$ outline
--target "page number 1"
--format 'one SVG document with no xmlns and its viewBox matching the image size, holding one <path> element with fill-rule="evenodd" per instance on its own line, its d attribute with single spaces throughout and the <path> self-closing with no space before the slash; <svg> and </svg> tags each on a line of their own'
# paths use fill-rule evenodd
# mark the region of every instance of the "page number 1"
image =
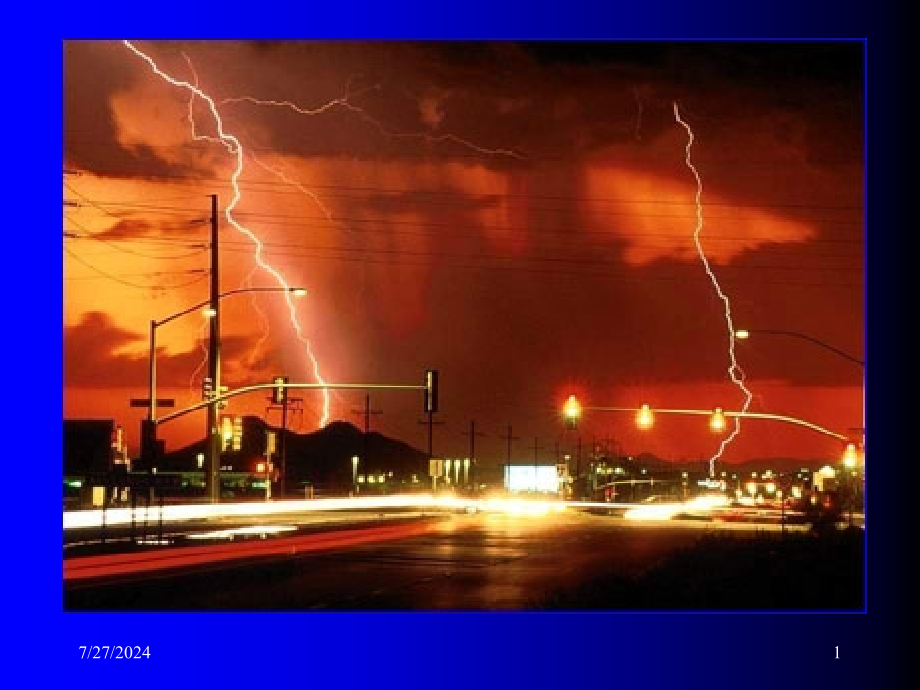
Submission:
<svg viewBox="0 0 920 690">
<path fill-rule="evenodd" d="M 839 659 L 839 646 L 835 646 L 835 659 Z"/>
</svg>

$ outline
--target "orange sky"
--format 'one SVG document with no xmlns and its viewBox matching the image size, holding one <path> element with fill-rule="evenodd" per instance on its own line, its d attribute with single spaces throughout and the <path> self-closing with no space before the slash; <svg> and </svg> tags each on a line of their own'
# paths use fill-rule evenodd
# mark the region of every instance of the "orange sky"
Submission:
<svg viewBox="0 0 920 690">
<path fill-rule="evenodd" d="M 694 246 L 696 182 L 685 163 L 687 132 L 674 121 L 674 100 L 696 136 L 691 155 L 704 183 L 702 246 L 731 303 L 736 326 L 803 332 L 863 358 L 862 97 L 860 46 L 667 46 L 639 51 L 600 45 L 572 54 L 526 45 L 138 44 L 177 79 L 196 81 L 218 106 L 226 129 L 243 143 L 244 166 L 235 218 L 265 241 L 265 258 L 291 284 L 309 289 L 295 311 L 328 382 L 420 383 L 427 366 L 441 370 L 443 421 L 434 438 L 437 454 L 463 455 L 470 419 L 489 435 L 477 442 L 481 454 L 501 460 L 506 446 L 498 437 L 512 423 L 521 460 L 532 460 L 535 436 L 549 461 L 556 441 L 567 446 L 554 408 L 570 389 L 592 404 L 737 409 L 744 397 L 729 381 L 725 315 Z M 120 43 L 72 43 L 65 45 L 64 180 L 64 415 L 116 419 L 134 447 L 142 411 L 126 407 L 129 397 L 146 397 L 149 324 L 207 298 L 209 193 L 230 204 L 235 158 L 219 143 L 192 139 L 188 90 L 169 85 Z M 842 433 L 863 424 L 862 368 L 802 340 L 762 335 L 737 345 L 738 360 L 755 395 L 751 410 L 800 417 Z M 228 297 L 222 304 L 223 377 L 231 385 L 268 381 L 276 373 L 312 382 L 312 368 L 280 295 Z M 670 459 L 710 457 L 719 441 L 692 418 L 659 419 L 654 432 L 638 434 L 628 416 L 604 415 L 584 419 L 583 436 L 615 436 L 629 454 L 649 451 Z M 191 314 L 158 329 L 161 396 L 174 396 L 181 407 L 201 399 L 203 317 Z M 831 439 L 783 425 L 750 421 L 724 455 L 729 463 L 764 456 L 833 457 L 839 448 Z M 222 289 L 278 285 L 272 274 L 254 268 L 252 242 L 223 219 L 220 240 Z M 420 394 L 374 394 L 375 428 L 424 448 Z M 161 429 L 169 448 L 202 437 L 205 415 L 197 413 Z M 250 96 L 315 108 L 348 95 L 348 100 L 313 114 L 228 99 Z M 356 421 L 363 395 L 334 394 L 331 416 Z M 308 393 L 292 428 L 314 430 L 320 415 L 319 396 Z M 198 137 L 215 135 L 214 119 L 199 98 L 191 107 Z M 266 414 L 262 395 L 233 402 L 233 414 Z"/>
</svg>

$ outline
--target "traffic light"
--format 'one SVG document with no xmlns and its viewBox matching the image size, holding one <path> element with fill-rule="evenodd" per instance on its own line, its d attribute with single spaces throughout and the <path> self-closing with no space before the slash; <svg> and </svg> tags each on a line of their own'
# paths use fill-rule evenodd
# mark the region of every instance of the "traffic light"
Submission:
<svg viewBox="0 0 920 690">
<path fill-rule="evenodd" d="M 213 381 L 211 377 L 205 377 L 202 381 L 202 400 L 209 400 L 213 395 Z"/>
<path fill-rule="evenodd" d="M 425 413 L 436 413 L 438 410 L 438 370 L 426 370 L 425 406 Z"/>
<path fill-rule="evenodd" d="M 273 389 L 272 400 L 273 404 L 283 404 L 287 397 L 287 387 L 278 384 L 287 384 L 289 381 L 289 377 L 283 376 L 274 376 L 273 381 L 276 387 Z"/>
<path fill-rule="evenodd" d="M 577 428 L 577 423 L 581 414 L 581 406 L 575 395 L 570 395 L 566 401 L 563 410 L 566 428 L 573 429 Z"/>
</svg>

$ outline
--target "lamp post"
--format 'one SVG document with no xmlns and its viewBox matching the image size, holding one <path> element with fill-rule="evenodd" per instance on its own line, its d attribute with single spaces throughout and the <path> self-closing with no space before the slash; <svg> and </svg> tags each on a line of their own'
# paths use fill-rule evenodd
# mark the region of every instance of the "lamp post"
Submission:
<svg viewBox="0 0 920 690">
<path fill-rule="evenodd" d="M 766 334 L 788 336 L 808 341 L 834 353 L 864 368 L 864 361 L 842 350 L 814 337 L 794 331 L 765 329 L 738 329 L 732 334 L 735 338 L 743 340 L 748 339 L 751 334 Z M 850 476 L 848 482 L 851 486 L 851 494 L 854 486 L 852 470 L 856 463 L 856 451 L 854 443 L 848 443 L 844 456 L 844 465 L 849 468 Z M 850 524 L 852 524 L 852 497 L 851 495 L 850 516 Z M 865 429 L 860 429 L 864 433 Z"/>
<path fill-rule="evenodd" d="M 250 292 L 287 292 L 299 297 L 306 294 L 305 289 L 299 287 L 293 288 L 256 287 L 252 288 L 240 288 L 217 294 L 216 298 L 205 300 L 161 320 L 150 320 L 149 385 L 148 420 L 154 427 L 155 438 L 157 373 L 156 362 L 156 329 L 172 321 L 197 310 L 203 310 L 203 314 L 211 320 L 211 329 L 209 347 L 209 372 L 214 396 L 220 395 L 219 380 L 220 336 L 218 302 L 225 297 L 236 294 Z M 220 436 L 217 422 L 218 416 L 218 402 L 208 406 L 207 436 L 207 460 L 211 502 L 219 502 L 219 468 Z"/>
<path fill-rule="evenodd" d="M 353 494 L 356 495 L 358 491 L 357 482 L 357 472 L 359 461 L 359 456 L 355 455 L 351 458 L 353 473 Z"/>
<path fill-rule="evenodd" d="M 737 339 L 744 340 L 749 339 L 752 334 L 764 334 L 781 335 L 798 338 L 818 345 L 850 361 L 865 367 L 865 362 L 831 345 L 811 336 L 793 331 L 765 329 L 739 329 L 734 331 L 733 336 Z"/>
<path fill-rule="evenodd" d="M 847 484 L 848 488 L 847 495 L 847 500 L 849 509 L 848 524 L 852 527 L 853 521 L 853 506 L 855 495 L 856 482 L 854 481 L 855 469 L 857 465 L 857 452 L 855 443 L 848 443 L 843 455 L 843 463 L 847 477 Z"/>
</svg>

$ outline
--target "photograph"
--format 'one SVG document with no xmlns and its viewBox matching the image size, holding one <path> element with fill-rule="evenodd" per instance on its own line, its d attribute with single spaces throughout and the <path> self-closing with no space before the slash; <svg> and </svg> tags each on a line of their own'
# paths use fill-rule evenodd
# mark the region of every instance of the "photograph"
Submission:
<svg viewBox="0 0 920 690">
<path fill-rule="evenodd" d="M 63 40 L 62 45 L 62 612 L 866 612 L 866 393 L 865 40 L 605 40 Z M 88 646 L 79 654 L 149 656 L 146 646 Z M 833 659 L 835 641 L 823 640 L 822 658 Z"/>
</svg>

